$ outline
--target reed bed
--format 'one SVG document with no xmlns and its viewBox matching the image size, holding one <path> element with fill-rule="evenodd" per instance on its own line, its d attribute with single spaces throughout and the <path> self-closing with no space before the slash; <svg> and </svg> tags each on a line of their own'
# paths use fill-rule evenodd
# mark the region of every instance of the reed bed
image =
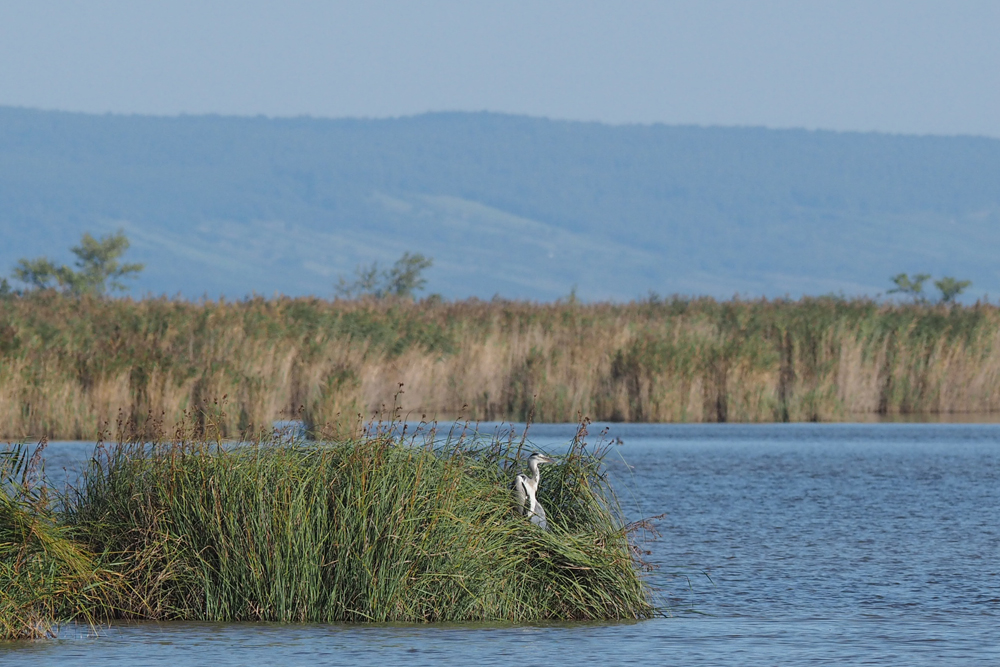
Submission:
<svg viewBox="0 0 1000 667">
<path fill-rule="evenodd" d="M 831 297 L 778 300 L 648 299 L 627 304 L 533 303 L 502 301 L 326 300 L 305 298 L 247 299 L 239 302 L 78 298 L 42 292 L 0 300 L 0 422 L 7 438 L 95 438 L 122 408 L 133 420 L 178 424 L 189 415 L 203 415 L 231 438 L 284 416 L 301 417 L 315 430 L 389 406 L 400 381 L 407 387 L 403 408 L 414 418 L 524 421 L 533 410 L 537 421 L 574 421 L 582 414 L 597 420 L 649 422 L 847 420 L 874 414 L 993 412 L 1000 410 L 1000 313 L 995 306 L 897 304 Z"/>
<path fill-rule="evenodd" d="M 657 613 L 640 573 L 639 551 L 630 542 L 634 526 L 626 525 L 601 467 L 606 447 L 589 448 L 581 435 L 546 473 L 539 494 L 549 508 L 550 531 L 539 530 L 517 511 L 509 486 L 527 454 L 525 440 L 480 437 L 463 432 L 440 438 L 431 426 L 410 434 L 396 424 L 376 425 L 342 441 L 305 441 L 272 433 L 239 442 L 191 438 L 193 428 L 152 442 L 137 438 L 100 447 L 78 488 L 65 497 L 59 520 L 35 503 L 17 515 L 27 522 L 45 521 L 43 531 L 4 532 L 0 562 L 7 584 L 14 582 L 13 603 L 0 606 L 0 623 L 7 638 L 44 635 L 58 623 L 81 615 L 92 622 L 128 619 L 306 622 L 386 622 L 596 620 L 645 618 Z M 33 571 L 22 565 L 25 550 L 41 555 Z M 48 584 L 38 588 L 38 570 Z"/>
</svg>

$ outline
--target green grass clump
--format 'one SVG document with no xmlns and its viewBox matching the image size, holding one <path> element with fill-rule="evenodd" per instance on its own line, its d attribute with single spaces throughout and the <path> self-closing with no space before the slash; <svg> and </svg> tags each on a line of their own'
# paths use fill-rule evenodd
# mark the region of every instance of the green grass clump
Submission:
<svg viewBox="0 0 1000 667">
<path fill-rule="evenodd" d="M 227 445 L 186 440 L 159 443 L 125 442 L 97 455 L 66 516 L 92 550 L 129 582 L 101 610 L 107 617 L 234 621 L 333 622 L 535 621 L 549 619 L 640 619 L 655 614 L 613 495 L 601 471 L 601 453 L 588 453 L 581 442 L 544 473 L 540 497 L 548 508 L 551 532 L 540 531 L 515 511 L 508 485 L 518 471 L 519 442 L 435 439 L 433 433 L 404 437 L 377 430 L 339 442 L 304 442 L 270 437 Z"/>
<path fill-rule="evenodd" d="M 113 580 L 111 573 L 98 567 L 88 551 L 74 540 L 70 528 L 58 522 L 41 479 L 37 454 L 29 458 L 29 450 L 23 446 L 15 446 L 0 454 L 0 640 L 35 638 L 52 635 L 59 623 L 78 619 L 93 621 L 91 609 L 107 604 L 106 594 Z"/>
</svg>

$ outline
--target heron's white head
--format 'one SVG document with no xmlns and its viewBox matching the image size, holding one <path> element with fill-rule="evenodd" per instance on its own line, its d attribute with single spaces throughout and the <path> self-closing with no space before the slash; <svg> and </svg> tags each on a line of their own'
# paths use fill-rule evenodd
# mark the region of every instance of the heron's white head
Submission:
<svg viewBox="0 0 1000 667">
<path fill-rule="evenodd" d="M 536 452 L 531 455 L 528 460 L 530 466 L 531 465 L 548 464 L 555 463 L 555 460 L 552 458 L 543 454 Z"/>
</svg>

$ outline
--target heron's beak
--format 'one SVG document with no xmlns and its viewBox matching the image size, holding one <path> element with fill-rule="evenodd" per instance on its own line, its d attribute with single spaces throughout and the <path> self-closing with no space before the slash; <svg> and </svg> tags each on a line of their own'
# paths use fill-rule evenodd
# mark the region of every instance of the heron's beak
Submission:
<svg viewBox="0 0 1000 667">
<path fill-rule="evenodd" d="M 551 464 L 557 462 L 552 458 L 547 456 L 543 456 L 539 458 L 539 462 L 542 463 L 546 463 Z"/>
</svg>

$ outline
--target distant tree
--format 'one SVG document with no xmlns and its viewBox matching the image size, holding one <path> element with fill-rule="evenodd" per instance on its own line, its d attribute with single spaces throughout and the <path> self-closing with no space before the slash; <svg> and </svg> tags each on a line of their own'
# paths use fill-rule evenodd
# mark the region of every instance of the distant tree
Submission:
<svg viewBox="0 0 1000 667">
<path fill-rule="evenodd" d="M 379 299 L 388 297 L 413 298 L 415 292 L 423 289 L 427 282 L 422 273 L 433 264 L 433 259 L 418 253 L 412 254 L 406 251 L 390 269 L 380 270 L 377 261 L 368 266 L 358 266 L 355 271 L 355 280 L 349 283 L 341 276 L 336 287 L 337 296 L 347 298 L 354 298 L 364 296 L 372 296 Z"/>
<path fill-rule="evenodd" d="M 58 267 L 47 258 L 40 258 L 32 260 L 21 258 L 14 270 L 12 277 L 27 284 L 33 288 L 42 289 L 54 287 L 57 282 Z"/>
<path fill-rule="evenodd" d="M 948 303 L 952 302 L 973 283 L 968 280 L 964 280 L 960 281 L 952 277 L 945 276 L 933 283 L 938 288 L 941 293 L 941 303 Z"/>
<path fill-rule="evenodd" d="M 901 273 L 891 278 L 896 287 L 887 291 L 890 293 L 899 293 L 909 296 L 917 303 L 926 303 L 926 298 L 923 291 L 923 283 L 931 277 L 929 274 L 917 274 L 912 279 L 905 273 Z"/>
<path fill-rule="evenodd" d="M 96 239 L 89 233 L 84 233 L 80 245 L 70 248 L 77 258 L 75 263 L 77 270 L 64 265 L 58 266 L 51 260 L 45 257 L 19 260 L 13 272 L 13 278 L 36 289 L 58 288 L 66 292 L 80 295 L 84 294 L 103 295 L 110 291 L 123 291 L 127 289 L 121 280 L 134 277 L 144 268 L 144 264 L 134 263 L 120 264 L 119 259 L 131 245 L 122 230 L 115 233 Z"/>
<path fill-rule="evenodd" d="M 433 260 L 418 253 L 412 255 L 406 252 L 385 275 L 384 290 L 386 294 L 399 297 L 412 297 L 414 292 L 423 289 L 427 281 L 422 275 L 424 271 L 432 266 Z"/>
</svg>

